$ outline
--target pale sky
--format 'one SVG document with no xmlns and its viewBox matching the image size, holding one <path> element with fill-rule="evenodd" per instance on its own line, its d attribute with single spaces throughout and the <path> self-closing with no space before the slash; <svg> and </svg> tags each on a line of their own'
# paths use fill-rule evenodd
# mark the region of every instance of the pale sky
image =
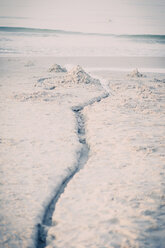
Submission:
<svg viewBox="0 0 165 248">
<path fill-rule="evenodd" d="M 19 26 L 43 28 L 61 29 L 81 31 L 91 32 L 126 33 L 136 33 L 165 34 L 165 0 L 0 0 L 0 26 Z M 21 17 L 24 19 L 14 18 L 16 19 L 10 17 Z"/>
</svg>

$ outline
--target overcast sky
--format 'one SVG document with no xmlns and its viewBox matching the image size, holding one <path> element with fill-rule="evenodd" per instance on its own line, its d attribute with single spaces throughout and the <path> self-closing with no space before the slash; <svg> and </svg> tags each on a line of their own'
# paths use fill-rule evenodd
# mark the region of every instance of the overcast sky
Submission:
<svg viewBox="0 0 165 248">
<path fill-rule="evenodd" d="M 158 33 L 165 34 L 165 0 L 0 0 L 0 25 L 11 26 L 21 26 L 32 27 L 47 28 L 88 31 L 92 32 L 127 33 Z M 24 19 L 19 19 L 7 18 L 5 17 L 21 17 Z"/>
</svg>

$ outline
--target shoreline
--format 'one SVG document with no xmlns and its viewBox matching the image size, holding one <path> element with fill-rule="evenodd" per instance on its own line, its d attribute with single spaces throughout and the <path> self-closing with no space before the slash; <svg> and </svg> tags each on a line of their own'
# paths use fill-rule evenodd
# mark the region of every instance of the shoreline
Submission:
<svg viewBox="0 0 165 248">
<path fill-rule="evenodd" d="M 0 63 L 4 60 L 28 60 L 32 60 L 37 62 L 37 64 L 40 60 L 45 60 L 45 63 L 52 63 L 62 64 L 66 66 L 67 67 L 71 67 L 74 65 L 79 64 L 86 69 L 98 71 L 128 71 L 137 68 L 143 72 L 152 72 L 165 73 L 165 57 L 130 57 L 120 56 L 122 57 L 98 56 L 65 56 L 67 57 L 61 56 L 25 56 L 21 55 L 23 56 L 0 56 Z M 44 63 L 43 61 L 42 61 L 43 65 Z"/>
</svg>

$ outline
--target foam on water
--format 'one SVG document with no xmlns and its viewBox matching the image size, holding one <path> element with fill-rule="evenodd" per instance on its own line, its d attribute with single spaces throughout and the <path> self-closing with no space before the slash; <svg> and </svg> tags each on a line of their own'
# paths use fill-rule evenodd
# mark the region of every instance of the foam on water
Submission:
<svg viewBox="0 0 165 248">
<path fill-rule="evenodd" d="M 165 56 L 165 35 L 145 34 L 122 34 L 102 33 L 71 31 L 66 30 L 50 29 L 27 28 L 23 27 L 13 27 L 1 26 L 0 29 L 0 56 L 13 55 L 11 56 L 18 55 L 57 56 L 158 56 L 162 57 Z"/>
</svg>

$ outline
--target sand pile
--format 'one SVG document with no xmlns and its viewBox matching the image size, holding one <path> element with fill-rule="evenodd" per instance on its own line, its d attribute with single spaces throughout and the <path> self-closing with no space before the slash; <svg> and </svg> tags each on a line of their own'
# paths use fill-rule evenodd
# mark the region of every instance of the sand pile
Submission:
<svg viewBox="0 0 165 248">
<path fill-rule="evenodd" d="M 49 72 L 54 72 L 58 73 L 59 72 L 67 72 L 66 68 L 64 68 L 57 64 L 52 65 L 49 69 Z"/>
<path fill-rule="evenodd" d="M 34 86 L 43 88 L 45 90 L 52 90 L 56 88 L 57 87 L 62 87 L 60 86 L 67 87 L 73 85 L 81 84 L 81 85 L 85 84 L 96 85 L 97 87 L 99 86 L 101 87 L 100 81 L 99 80 L 92 77 L 86 72 L 83 70 L 81 66 L 77 65 L 67 73 L 55 75 L 55 77 L 40 78 Z M 56 69 L 58 70 L 55 70 L 55 67 L 50 68 L 49 71 L 60 72 L 66 72 L 65 69 L 60 67 L 62 66 L 56 65 Z"/>
<path fill-rule="evenodd" d="M 126 76 L 131 77 L 139 77 L 137 78 L 141 77 L 145 77 L 146 76 L 142 74 L 137 70 L 139 69 L 136 69 L 134 70 L 129 74 Z"/>
<path fill-rule="evenodd" d="M 77 65 L 77 66 L 72 69 L 72 70 L 67 73 L 67 74 L 64 78 L 63 82 L 65 83 L 65 82 L 85 84 L 94 83 L 100 84 L 100 81 L 97 79 L 92 78 L 89 74 L 85 72 L 81 66 Z"/>
</svg>

